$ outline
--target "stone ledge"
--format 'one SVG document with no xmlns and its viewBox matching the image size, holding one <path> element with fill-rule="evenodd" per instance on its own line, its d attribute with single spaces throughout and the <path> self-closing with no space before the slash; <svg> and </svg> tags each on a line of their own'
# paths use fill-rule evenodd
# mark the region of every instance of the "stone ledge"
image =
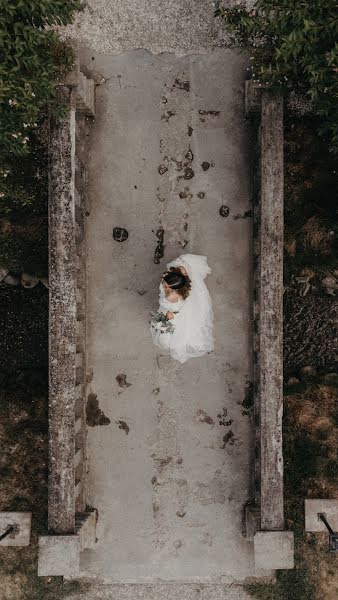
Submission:
<svg viewBox="0 0 338 600">
<path fill-rule="evenodd" d="M 294 536 L 293 532 L 287 531 L 260 531 L 255 534 L 254 539 L 255 568 L 265 570 L 290 569 L 294 569 Z"/>
<path fill-rule="evenodd" d="M 336 532 L 338 531 L 338 500 L 334 499 L 305 499 L 305 528 L 306 532 L 327 532 L 327 529 L 323 522 L 318 517 L 318 513 L 324 513 L 327 520 L 332 529 Z"/>
<path fill-rule="evenodd" d="M 79 575 L 80 567 L 80 539 L 78 535 L 61 535 L 59 536 L 43 536 L 39 538 L 38 563 L 38 576 L 68 576 L 73 577 Z"/>
</svg>

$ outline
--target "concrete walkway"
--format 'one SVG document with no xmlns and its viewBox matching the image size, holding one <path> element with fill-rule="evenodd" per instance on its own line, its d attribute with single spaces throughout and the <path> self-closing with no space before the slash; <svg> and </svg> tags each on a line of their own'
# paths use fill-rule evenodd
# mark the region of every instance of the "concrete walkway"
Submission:
<svg viewBox="0 0 338 600">
<path fill-rule="evenodd" d="M 141 583 L 155 581 L 229 583 L 242 580 L 254 574 L 252 545 L 242 537 L 242 508 L 248 499 L 252 452 L 252 433 L 249 418 L 242 405 L 251 375 L 250 331 L 251 323 L 251 229 L 247 137 L 243 116 L 243 83 L 247 64 L 240 54 L 220 47 L 208 53 L 180 57 L 167 53 L 154 56 L 142 49 L 111 57 L 83 51 L 82 62 L 101 84 L 96 87 L 96 121 L 90 126 L 87 234 L 87 332 L 89 392 L 107 418 L 105 425 L 88 426 L 88 502 L 99 510 L 97 547 L 82 554 L 82 575 L 108 582 Z M 180 365 L 153 346 L 148 327 L 149 312 L 157 308 L 159 280 L 166 263 L 183 252 L 206 254 L 213 273 L 207 279 L 215 311 L 216 352 Z M 155 252 L 160 228 L 164 229 L 164 257 L 155 265 Z M 114 227 L 126 228 L 130 236 L 121 244 L 112 237 Z M 120 387 L 115 377 L 125 374 L 128 387 Z M 229 215 L 224 217 L 218 213 L 222 205 L 229 207 Z"/>
</svg>

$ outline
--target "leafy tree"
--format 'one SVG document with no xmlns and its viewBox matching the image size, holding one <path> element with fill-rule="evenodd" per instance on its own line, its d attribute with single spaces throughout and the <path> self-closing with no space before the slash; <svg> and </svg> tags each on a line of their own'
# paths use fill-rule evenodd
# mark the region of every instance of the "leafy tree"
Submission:
<svg viewBox="0 0 338 600">
<path fill-rule="evenodd" d="M 37 125 L 38 116 L 41 110 L 46 107 L 53 111 L 58 110 L 55 98 L 55 83 L 65 71 L 71 68 L 73 61 L 72 52 L 61 41 L 52 27 L 56 25 L 66 25 L 71 22 L 75 12 L 82 7 L 80 0 L 0 0 L 0 158 L 3 163 L 8 155 L 21 156 L 27 154 L 31 133 Z"/>
<path fill-rule="evenodd" d="M 223 19 L 226 27 L 232 38 L 238 45 L 251 50 L 251 70 L 253 79 L 260 85 L 266 85 L 287 95 L 291 90 L 308 98 L 312 103 L 313 111 L 318 117 L 320 134 L 329 138 L 331 150 L 338 154 L 338 16 L 336 0 L 317 0 L 313 2 L 304 1 L 296 2 L 289 0 L 257 0 L 253 8 L 248 9 L 242 4 L 229 8 L 219 7 L 214 14 Z"/>
</svg>

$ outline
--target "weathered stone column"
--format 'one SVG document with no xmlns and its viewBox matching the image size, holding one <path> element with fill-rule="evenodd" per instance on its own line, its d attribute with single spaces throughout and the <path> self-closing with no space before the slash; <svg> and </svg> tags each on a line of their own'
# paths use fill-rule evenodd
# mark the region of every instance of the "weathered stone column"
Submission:
<svg viewBox="0 0 338 600">
<path fill-rule="evenodd" d="M 260 262 L 260 378 L 259 386 L 261 425 L 261 530 L 284 530 L 282 431 L 283 399 L 283 348 L 282 344 L 283 320 L 283 99 L 279 96 L 274 96 L 270 91 L 264 90 L 262 94 L 261 125 L 261 163 Z"/>
<path fill-rule="evenodd" d="M 72 90 L 66 86 L 60 86 L 57 91 L 60 101 L 68 107 L 69 111 L 65 117 L 51 120 L 50 139 L 49 210 L 49 271 L 50 293 L 49 328 L 49 478 L 48 525 L 50 530 L 56 534 L 75 533 L 74 467 L 75 421 L 75 368 L 76 346 L 76 263 L 74 185 L 75 161 L 74 153 L 75 145 L 75 107 Z"/>
</svg>

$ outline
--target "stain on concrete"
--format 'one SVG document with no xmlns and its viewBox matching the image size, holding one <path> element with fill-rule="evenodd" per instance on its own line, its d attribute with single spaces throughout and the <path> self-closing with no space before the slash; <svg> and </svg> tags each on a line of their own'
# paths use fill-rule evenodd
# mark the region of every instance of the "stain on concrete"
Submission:
<svg viewBox="0 0 338 600">
<path fill-rule="evenodd" d="M 226 499 L 225 490 L 225 485 L 223 481 L 218 477 L 215 477 L 207 483 L 201 482 L 197 482 L 196 485 L 195 499 L 201 504 L 205 506 L 213 503 L 217 503 L 224 504 Z"/>
<path fill-rule="evenodd" d="M 183 191 L 179 192 L 179 197 L 182 199 L 189 199 L 193 197 L 193 195 L 188 187 L 185 187 Z"/>
<path fill-rule="evenodd" d="M 160 392 L 160 387 L 156 387 L 158 388 L 155 388 L 152 392 L 153 395 L 157 396 Z"/>
<path fill-rule="evenodd" d="M 180 457 L 167 456 L 163 458 L 156 457 L 155 455 L 152 455 L 153 460 L 154 459 L 158 473 L 162 473 L 163 471 L 168 465 L 173 464 L 177 464 L 179 465 L 183 463 L 183 459 Z M 185 479 L 184 481 L 183 479 L 184 483 L 186 483 Z"/>
<path fill-rule="evenodd" d="M 123 242 L 127 240 L 128 236 L 129 235 L 127 230 L 123 228 L 119 227 L 114 227 L 113 230 L 113 239 L 118 242 Z"/>
<path fill-rule="evenodd" d="M 203 171 L 207 171 L 210 167 L 211 165 L 212 164 L 207 161 L 203 161 L 201 164 L 201 166 L 203 170 Z"/>
<path fill-rule="evenodd" d="M 194 176 L 194 172 L 192 168 L 190 167 L 185 167 L 184 172 L 183 178 L 186 180 L 189 180 L 193 178 Z M 182 176 L 179 176 L 178 179 L 182 178 Z"/>
<path fill-rule="evenodd" d="M 224 205 L 222 205 L 219 210 L 219 214 L 223 217 L 228 217 L 229 215 L 230 210 L 228 206 Z"/>
<path fill-rule="evenodd" d="M 172 89 L 179 88 L 177 89 L 183 90 L 188 93 L 190 92 L 190 82 L 181 80 L 178 78 L 176 78 L 172 87 Z"/>
<path fill-rule="evenodd" d="M 160 166 L 159 164 L 158 171 L 160 175 L 162 175 L 168 171 L 168 169 L 166 165 L 162 164 Z"/>
<path fill-rule="evenodd" d="M 177 512 L 176 510 L 176 515 L 181 518 L 182 518 L 186 515 L 186 511 L 184 510 L 178 510 Z"/>
<path fill-rule="evenodd" d="M 243 416 L 248 415 L 253 407 L 254 403 L 254 389 L 253 382 L 251 381 L 247 381 L 245 387 L 244 398 L 241 404 L 244 410 L 242 410 L 242 414 Z"/>
<path fill-rule="evenodd" d="M 235 439 L 234 434 L 232 430 L 229 430 L 223 437 L 223 444 L 222 449 L 225 449 L 228 444 L 230 445 L 234 445 L 235 441 Z"/>
<path fill-rule="evenodd" d="M 228 411 L 226 407 L 223 407 L 222 412 L 217 414 L 217 418 L 219 419 L 219 425 L 225 426 L 226 424 L 226 418 L 228 414 Z"/>
<path fill-rule="evenodd" d="M 119 420 L 114 422 L 120 427 L 118 428 L 125 431 L 128 436 L 130 429 L 126 422 L 123 420 Z"/>
<path fill-rule="evenodd" d="M 93 374 L 93 369 L 88 369 L 87 372 L 86 380 L 87 384 L 88 384 L 92 382 L 94 373 Z"/>
<path fill-rule="evenodd" d="M 181 548 L 183 545 L 183 541 L 179 539 L 173 542 L 173 546 L 177 549 Z"/>
<path fill-rule="evenodd" d="M 165 201 L 165 197 L 161 196 L 159 189 L 159 187 L 157 187 L 157 190 L 156 195 L 157 199 L 161 202 L 164 202 Z"/>
<path fill-rule="evenodd" d="M 196 411 L 195 419 L 197 422 L 206 423 L 206 424 L 214 426 L 214 421 L 211 416 L 207 415 L 207 413 L 202 409 L 200 409 Z"/>
<path fill-rule="evenodd" d="M 221 111 L 209 110 L 205 110 L 201 109 L 198 111 L 200 115 L 206 116 L 208 115 L 215 116 L 219 116 L 220 112 Z"/>
<path fill-rule="evenodd" d="M 198 198 L 203 199 L 205 197 L 205 193 L 203 192 L 198 192 L 197 195 Z"/>
<path fill-rule="evenodd" d="M 178 244 L 183 250 L 186 247 L 189 242 L 188 240 L 180 240 L 179 239 Z"/>
<path fill-rule="evenodd" d="M 161 227 L 157 230 L 156 235 L 158 239 L 154 254 L 154 262 L 155 264 L 159 264 L 161 259 L 164 255 L 164 229 Z"/>
<path fill-rule="evenodd" d="M 142 296 L 146 294 L 147 292 L 147 290 L 141 289 L 140 290 L 136 290 L 139 295 Z"/>
<path fill-rule="evenodd" d="M 178 161 L 175 157 L 171 157 L 171 161 L 175 163 L 176 165 L 176 171 L 182 171 L 183 167 L 183 162 L 179 160 Z"/>
<path fill-rule="evenodd" d="M 86 421 L 87 425 L 91 427 L 105 425 L 109 425 L 111 421 L 103 412 L 99 407 L 99 403 L 96 394 L 90 393 L 87 398 L 86 411 Z"/>
<path fill-rule="evenodd" d="M 116 380 L 118 384 L 119 387 L 126 388 L 131 386 L 132 384 L 127 382 L 126 379 L 126 375 L 121 373 L 116 376 Z"/>
<path fill-rule="evenodd" d="M 161 116 L 161 120 L 165 120 L 168 124 L 171 117 L 175 116 L 176 112 L 174 111 L 168 110 Z"/>
<path fill-rule="evenodd" d="M 169 456 L 162 458 L 158 458 L 154 457 L 154 461 L 156 462 L 156 466 L 158 473 L 162 473 L 165 468 L 173 461 L 173 458 L 170 456 Z"/>
<path fill-rule="evenodd" d="M 193 132 L 193 128 L 190 126 L 188 126 L 188 135 L 190 138 Z"/>
<path fill-rule="evenodd" d="M 249 209 L 242 214 L 238 213 L 233 216 L 234 221 L 235 220 L 251 218 L 253 215 L 253 211 L 250 209 Z"/>
<path fill-rule="evenodd" d="M 183 227 L 184 231 L 187 231 L 188 227 L 188 223 L 184 223 Z"/>
<path fill-rule="evenodd" d="M 190 147 L 189 145 L 189 149 L 185 156 L 186 159 L 190 162 L 192 162 L 194 158 L 194 156 Z"/>
<path fill-rule="evenodd" d="M 213 540 L 212 535 L 208 532 L 203 532 L 200 538 L 200 539 L 202 543 L 207 545 L 211 547 L 213 544 Z"/>
</svg>

